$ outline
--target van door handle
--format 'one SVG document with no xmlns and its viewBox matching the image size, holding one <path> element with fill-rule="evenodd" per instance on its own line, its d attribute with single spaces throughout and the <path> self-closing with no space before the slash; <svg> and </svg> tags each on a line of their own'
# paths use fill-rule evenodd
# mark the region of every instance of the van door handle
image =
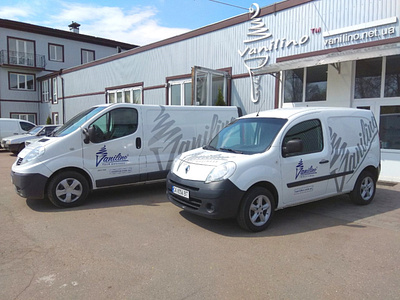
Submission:
<svg viewBox="0 0 400 300">
<path fill-rule="evenodd" d="M 325 164 L 329 162 L 329 160 L 324 159 L 320 161 L 319 164 Z"/>
<path fill-rule="evenodd" d="M 138 137 L 136 139 L 136 148 L 139 149 L 141 148 L 141 139 L 142 138 Z"/>
</svg>

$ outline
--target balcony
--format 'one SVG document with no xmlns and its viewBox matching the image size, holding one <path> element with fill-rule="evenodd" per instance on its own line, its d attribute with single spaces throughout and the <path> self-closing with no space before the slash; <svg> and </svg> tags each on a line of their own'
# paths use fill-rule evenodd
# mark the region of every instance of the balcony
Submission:
<svg viewBox="0 0 400 300">
<path fill-rule="evenodd" d="M 26 67 L 31 68 L 44 69 L 45 65 L 45 56 L 43 55 L 35 55 L 31 53 L 20 52 L 1 50 L 0 53 L 0 65 L 3 66 L 5 65 L 10 66 Z"/>
</svg>

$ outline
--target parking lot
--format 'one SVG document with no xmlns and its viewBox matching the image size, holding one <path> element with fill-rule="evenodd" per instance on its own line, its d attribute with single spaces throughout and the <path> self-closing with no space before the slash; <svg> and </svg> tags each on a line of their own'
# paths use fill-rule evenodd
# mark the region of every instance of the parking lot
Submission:
<svg viewBox="0 0 400 300">
<path fill-rule="evenodd" d="M 58 209 L 45 200 L 27 200 L 17 195 L 10 181 L 10 168 L 16 157 L 0 149 L 0 299 L 400 299 L 400 185 L 379 184 L 375 200 L 368 206 L 355 206 L 344 196 L 278 211 L 272 224 L 266 231 L 254 234 L 243 231 L 234 220 L 209 220 L 186 213 L 167 201 L 165 194 L 165 181 L 93 192 L 85 205 L 71 209 Z"/>
</svg>

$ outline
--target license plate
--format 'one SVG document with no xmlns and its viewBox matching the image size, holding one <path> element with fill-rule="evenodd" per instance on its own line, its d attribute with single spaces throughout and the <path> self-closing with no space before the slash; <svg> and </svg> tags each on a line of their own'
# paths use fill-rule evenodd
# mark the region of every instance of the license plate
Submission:
<svg viewBox="0 0 400 300">
<path fill-rule="evenodd" d="M 189 198 L 189 191 L 185 190 L 175 186 L 172 187 L 172 191 L 175 195 L 176 194 L 185 198 Z"/>
</svg>

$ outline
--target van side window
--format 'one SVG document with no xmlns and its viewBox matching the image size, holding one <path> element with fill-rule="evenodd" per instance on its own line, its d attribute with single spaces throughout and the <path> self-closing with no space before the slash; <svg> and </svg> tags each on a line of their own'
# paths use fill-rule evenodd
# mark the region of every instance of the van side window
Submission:
<svg viewBox="0 0 400 300">
<path fill-rule="evenodd" d="M 21 129 L 25 131 L 28 131 L 34 127 L 34 125 L 26 122 L 19 122 Z"/>
<path fill-rule="evenodd" d="M 302 151 L 289 154 L 288 156 L 300 155 L 319 152 L 323 150 L 323 139 L 321 123 L 317 118 L 312 120 L 304 121 L 294 126 L 288 131 L 283 140 L 283 147 L 285 147 L 288 141 L 295 140 L 301 140 L 303 145 Z"/>
<path fill-rule="evenodd" d="M 95 143 L 100 143 L 102 142 L 119 138 L 129 135 L 137 131 L 138 124 L 138 114 L 136 109 L 128 108 L 120 108 L 111 111 L 105 114 L 95 121 L 89 127 L 93 127 L 95 134 Z"/>
</svg>

